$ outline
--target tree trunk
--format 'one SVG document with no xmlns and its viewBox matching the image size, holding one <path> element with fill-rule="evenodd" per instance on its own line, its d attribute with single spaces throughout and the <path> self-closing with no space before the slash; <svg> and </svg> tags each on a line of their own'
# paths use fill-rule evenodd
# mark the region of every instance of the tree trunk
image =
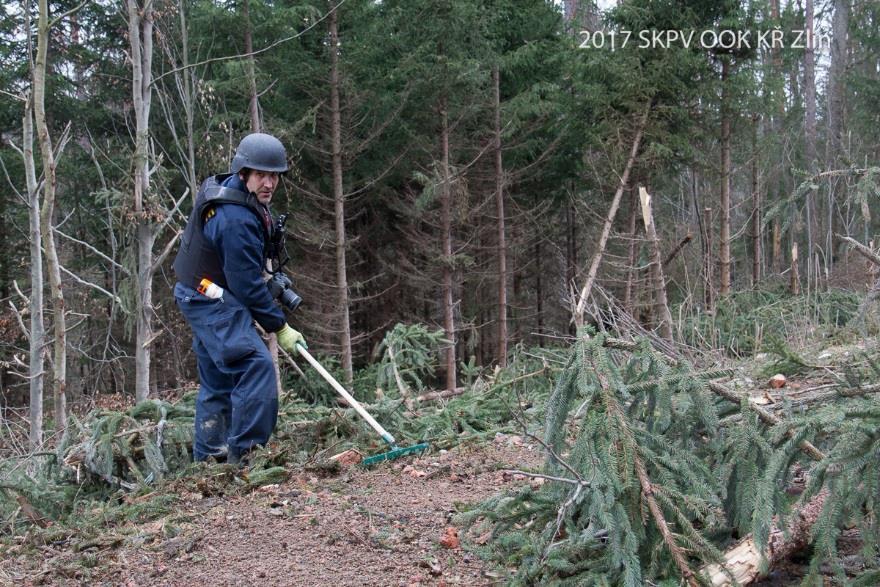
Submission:
<svg viewBox="0 0 880 587">
<path fill-rule="evenodd" d="M 242 0 L 242 22 L 244 29 L 244 47 L 246 56 L 244 60 L 245 74 L 249 90 L 249 111 L 251 127 L 251 132 L 256 133 L 261 132 L 261 125 L 259 111 L 259 102 L 256 83 L 255 67 L 255 63 L 253 55 L 253 26 L 249 14 L 249 0 Z M 335 19 L 335 10 L 331 14 Z"/>
<path fill-rule="evenodd" d="M 781 54 L 781 48 L 774 45 L 770 51 L 771 58 L 772 78 L 775 83 L 774 88 L 775 92 L 774 97 L 778 110 L 772 117 L 771 122 L 775 140 L 779 141 L 778 158 L 774 159 L 771 184 L 773 192 L 772 197 L 780 199 L 785 197 L 785 168 L 783 164 L 784 156 L 782 145 L 783 126 L 785 118 L 785 102 L 783 86 L 783 64 Z M 783 258 L 781 221 L 777 216 L 772 223 L 772 256 L 771 260 L 773 271 L 778 274 L 782 272 Z M 770 4 L 772 23 L 778 23 L 780 14 L 779 5 L 779 0 L 771 0 Z"/>
<path fill-rule="evenodd" d="M 30 261 L 31 293 L 29 302 L 30 318 L 29 347 L 29 389 L 30 393 L 29 406 L 29 445 L 33 451 L 42 444 L 43 436 L 44 340 L 42 250 L 40 224 L 40 204 L 33 149 L 33 117 L 31 96 L 27 97 L 23 121 L 23 142 L 22 149 L 28 194 L 28 207 L 30 246 L 29 245 Z"/>
<path fill-rule="evenodd" d="M 848 62 L 848 52 L 849 0 L 835 0 L 832 21 L 831 46 L 831 63 L 828 75 L 828 139 L 826 143 L 826 164 L 828 169 L 839 168 L 838 162 L 848 160 L 848 155 L 843 138 L 844 121 L 846 108 L 845 101 L 845 78 Z M 831 180 L 829 184 L 826 215 L 826 264 L 833 264 L 833 211 L 837 201 L 846 201 L 846 181 Z"/>
<path fill-rule="evenodd" d="M 542 241 L 540 237 L 535 240 L 535 256 L 536 270 L 535 272 L 536 282 L 535 286 L 536 290 L 536 304 L 537 332 L 543 335 L 544 331 L 543 300 L 544 292 L 542 276 L 543 272 L 542 265 Z M 539 346 L 543 348 L 544 337 L 539 335 L 538 342 Z"/>
<path fill-rule="evenodd" d="M 634 316 L 634 282 L 636 275 L 636 270 L 635 266 L 636 260 L 637 217 L 638 203 L 638 198 L 634 190 L 631 193 L 628 230 L 629 239 L 628 250 L 625 290 L 623 303 L 624 309 L 630 315 Z"/>
<path fill-rule="evenodd" d="M 35 123 L 43 166 L 43 201 L 40 213 L 40 230 L 45 251 L 50 284 L 50 296 L 52 301 L 54 338 L 53 348 L 54 364 L 53 372 L 55 420 L 55 431 L 63 431 L 66 421 L 66 385 L 67 381 L 66 368 L 67 361 L 66 350 L 66 324 L 60 265 L 52 229 L 52 220 L 54 212 L 56 191 L 56 162 L 46 119 L 45 102 L 48 45 L 50 33 L 48 0 L 40 0 L 39 5 L 37 52 L 33 74 L 33 92 Z"/>
<path fill-rule="evenodd" d="M 647 191 L 644 187 L 639 187 L 639 194 L 646 235 L 652 251 L 651 272 L 652 285 L 654 292 L 654 313 L 659 323 L 660 336 L 668 341 L 672 342 L 672 317 L 668 305 L 665 281 L 661 256 L 659 239 L 657 235 L 652 212 L 651 198 Z"/>
<path fill-rule="evenodd" d="M 796 241 L 792 244 L 791 255 L 790 288 L 790 293 L 793 295 L 799 295 L 800 293 L 799 270 L 798 261 L 798 246 Z"/>
<path fill-rule="evenodd" d="M 787 559 L 807 546 L 810 542 L 811 530 L 821 513 L 828 495 L 827 490 L 822 490 L 798 511 L 791 526 L 785 531 L 777 525 L 772 526 L 766 549 L 766 555 L 769 567 Z M 713 587 L 727 587 L 733 585 L 747 585 L 759 577 L 762 550 L 754 541 L 753 537 L 750 533 L 746 538 L 725 553 L 725 568 L 733 576 L 733 580 L 720 565 L 710 565 L 702 569 L 701 573 Z"/>
<path fill-rule="evenodd" d="M 456 343 L 454 313 L 453 284 L 452 220 L 452 209 L 451 194 L 449 182 L 449 135 L 447 101 L 444 95 L 440 102 L 441 131 L 440 135 L 441 145 L 441 227 L 442 249 L 442 299 L 445 337 L 451 342 L 446 350 L 446 389 L 451 390 L 456 389 Z"/>
<path fill-rule="evenodd" d="M 342 362 L 346 383 L 350 386 L 353 380 L 353 369 L 349 306 L 350 302 L 347 281 L 346 246 L 345 211 L 345 201 L 343 189 L 343 174 L 339 80 L 338 27 L 337 10 L 331 10 L 329 19 L 330 51 L 331 68 L 330 73 L 330 96 L 332 136 L 332 170 L 336 245 L 335 249 L 336 257 L 337 288 L 340 325 L 340 344 L 342 352 Z"/>
<path fill-rule="evenodd" d="M 706 312 L 714 312 L 715 297 L 714 284 L 713 282 L 714 264 L 712 258 L 712 248 L 713 234 L 711 220 L 712 208 L 707 207 L 703 209 L 704 227 L 703 269 L 704 289 L 704 304 Z"/>
<path fill-rule="evenodd" d="M 806 167 L 812 176 L 816 174 L 816 104 L 815 71 L 814 30 L 814 0 L 805 0 L 805 18 L 804 29 L 807 40 L 804 53 L 804 89 L 805 111 L 804 127 Z M 806 195 L 806 207 L 807 252 L 806 259 L 809 267 L 814 255 L 814 240 L 818 234 L 817 227 L 818 216 L 816 211 L 815 196 L 815 190 L 810 189 Z"/>
<path fill-rule="evenodd" d="M 132 95 L 136 122 L 135 147 L 133 155 L 133 205 L 136 228 L 137 250 L 135 372 L 135 395 L 138 402 L 148 399 L 150 392 L 150 377 L 151 345 L 153 341 L 152 318 L 152 281 L 154 269 L 152 252 L 154 240 L 150 210 L 145 201 L 150 185 L 150 178 L 148 154 L 149 120 L 151 106 L 153 5 L 149 0 L 143 7 L 138 6 L 137 0 L 127 0 L 132 68 Z"/>
<path fill-rule="evenodd" d="M 594 282 L 598 272 L 598 268 L 602 258 L 620 202 L 622 195 L 628 184 L 630 174 L 636 159 L 651 108 L 650 102 L 645 107 L 636 127 L 635 133 L 629 155 L 615 193 L 604 224 L 602 233 L 590 266 L 585 283 L 580 293 L 576 306 L 573 310 L 574 321 L 578 328 L 584 325 L 584 312 Z"/>
<path fill-rule="evenodd" d="M 755 286 L 760 282 L 762 250 L 761 219 L 761 195 L 759 190 L 758 169 L 758 159 L 757 155 L 758 151 L 757 141 L 758 133 L 758 116 L 753 116 L 752 143 L 751 181 L 752 203 L 752 213 L 751 217 L 752 237 L 752 285 Z"/>
<path fill-rule="evenodd" d="M 498 327 L 496 357 L 499 366 L 503 368 L 507 366 L 507 345 L 508 335 L 507 312 L 507 280 L 505 218 L 502 147 L 501 134 L 500 89 L 500 73 L 497 63 L 492 70 L 493 85 L 494 131 L 494 152 L 497 226 L 498 250 Z"/>
<path fill-rule="evenodd" d="M 721 180 L 720 213 L 719 258 L 719 295 L 724 296 L 730 293 L 731 283 L 730 226 L 730 205 L 731 173 L 732 168 L 731 157 L 731 115 L 729 105 L 729 61 L 728 57 L 722 57 L 721 87 Z"/>
</svg>

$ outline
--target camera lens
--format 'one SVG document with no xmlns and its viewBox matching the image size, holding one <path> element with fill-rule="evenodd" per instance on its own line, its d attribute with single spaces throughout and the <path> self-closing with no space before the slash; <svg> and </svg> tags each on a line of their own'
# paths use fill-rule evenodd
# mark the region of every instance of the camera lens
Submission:
<svg viewBox="0 0 880 587">
<path fill-rule="evenodd" d="M 292 290 L 288 288 L 289 289 L 284 289 L 279 298 L 280 302 L 291 311 L 295 311 L 302 301 L 302 298 Z"/>
</svg>

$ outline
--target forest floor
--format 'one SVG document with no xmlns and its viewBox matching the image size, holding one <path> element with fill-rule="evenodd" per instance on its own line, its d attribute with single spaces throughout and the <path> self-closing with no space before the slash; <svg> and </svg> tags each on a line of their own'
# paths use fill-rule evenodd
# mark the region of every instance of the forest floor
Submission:
<svg viewBox="0 0 880 587">
<path fill-rule="evenodd" d="M 31 585 L 336 585 L 492 585 L 502 582 L 507 573 L 490 565 L 475 552 L 486 539 L 454 526 L 452 515 L 502 490 L 529 482 L 525 477 L 504 472 L 508 468 L 534 468 L 541 465 L 541 449 L 517 436 L 498 434 L 494 441 L 378 465 L 372 469 L 350 468 L 324 479 L 313 473 L 294 471 L 284 483 L 264 486 L 247 495 L 216 495 L 223 490 L 215 484 L 201 483 L 202 489 L 181 486 L 174 512 L 154 521 L 110 527 L 99 539 L 82 542 L 74 536 L 37 547 L 23 542 L 4 553 L 0 584 Z"/>
<path fill-rule="evenodd" d="M 67 527 L 35 529 L 0 545 L 0 585 L 310 585 L 402 585 L 503 585 L 515 569 L 500 568 L 483 556 L 488 536 L 460 527 L 454 515 L 502 491 L 538 481 L 509 473 L 508 469 L 540 470 L 543 460 L 543 448 L 517 435 L 499 433 L 489 441 L 473 441 L 366 469 L 351 467 L 335 472 L 289 467 L 285 481 L 243 492 L 244 481 L 226 465 L 216 465 L 168 482 L 151 493 L 123 498 L 133 514 L 89 512 L 89 519 L 106 517 L 96 531 L 93 520 L 84 535 Z M 835 379 L 826 365 L 847 363 L 865 348 L 863 344 L 813 348 L 807 357 L 814 368 L 789 378 L 784 388 L 772 389 L 766 374 L 770 356 L 758 355 L 728 383 L 731 387 L 751 394 L 752 401 L 771 411 L 799 410 L 834 398 Z M 760 585 L 800 585 L 810 554 L 804 557 L 778 565 Z M 859 541 L 849 538 L 840 546 L 844 556 L 858 553 Z"/>
</svg>

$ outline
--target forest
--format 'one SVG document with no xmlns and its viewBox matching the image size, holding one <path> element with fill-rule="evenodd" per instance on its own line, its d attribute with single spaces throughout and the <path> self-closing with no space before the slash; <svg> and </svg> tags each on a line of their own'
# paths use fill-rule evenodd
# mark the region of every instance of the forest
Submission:
<svg viewBox="0 0 880 587">
<path fill-rule="evenodd" d="M 306 534 L 313 529 L 305 510 L 330 506 L 318 486 L 339 483 L 341 493 L 391 484 L 406 496 L 473 481 L 471 496 L 436 508 L 436 520 L 457 537 L 423 544 L 420 559 L 368 577 L 377 584 L 646 585 L 876 583 L 880 580 L 878 538 L 880 385 L 880 248 L 880 3 L 870 0 L 29 0 L 8 1 L 0 13 L 0 276 L 0 552 L 15 564 L 0 572 L 0 582 L 150 584 L 156 579 L 125 565 L 126 555 L 199 535 L 161 560 L 208 564 L 212 548 L 192 513 L 217 495 L 245 507 L 258 495 Z M 273 348 L 282 393 L 278 427 L 248 473 L 191 463 L 193 403 L 199 380 L 191 330 L 175 303 L 172 264 L 199 187 L 206 177 L 227 171 L 241 137 L 253 132 L 271 133 L 285 145 L 289 164 L 270 206 L 286 219 L 287 273 L 304 302 L 287 316 L 323 365 L 405 443 L 430 443 L 429 455 L 368 471 L 350 469 L 331 456 L 382 450 L 379 442 L 306 362 Z M 383 549 L 405 556 L 388 512 L 376 534 L 352 542 L 363 561 Z M 265 584 L 362 584 L 314 564 L 328 574 L 270 575 Z M 170 585 L 202 580 L 205 576 L 166 575 Z M 286 486 L 310 496 L 287 504 Z"/>
</svg>

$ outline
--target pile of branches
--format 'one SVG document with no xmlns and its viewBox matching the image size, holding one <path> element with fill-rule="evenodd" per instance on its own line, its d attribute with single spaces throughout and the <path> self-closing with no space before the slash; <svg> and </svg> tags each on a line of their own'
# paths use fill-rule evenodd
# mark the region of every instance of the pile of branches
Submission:
<svg viewBox="0 0 880 587">
<path fill-rule="evenodd" d="M 533 437 L 546 448 L 547 459 L 543 472 L 523 472 L 541 480 L 510 494 L 497 496 L 465 516 L 466 521 L 491 528 L 495 553 L 505 562 L 521 561 L 513 584 L 604 585 L 639 585 L 682 580 L 690 585 L 748 583 L 775 561 L 813 541 L 816 547 L 810 572 L 817 574 L 823 562 L 830 562 L 841 576 L 845 575 L 834 545 L 843 527 L 860 527 L 866 567 L 877 567 L 878 524 L 874 508 L 880 488 L 880 404 L 871 397 L 860 397 L 858 387 L 839 394 L 839 401 L 786 421 L 716 381 L 727 373 L 696 370 L 685 361 L 659 354 L 645 342 L 629 343 L 582 331 L 548 400 L 544 437 Z M 740 413 L 735 425 L 725 426 L 731 407 Z"/>
<path fill-rule="evenodd" d="M 106 501 L 114 495 L 129 495 L 150 490 L 165 481 L 200 472 L 191 461 L 196 392 L 191 392 L 175 403 L 151 399 L 124 411 L 97 409 L 81 420 L 71 416 L 64 439 L 54 451 L 0 462 L 0 531 L 40 525 L 69 516 L 83 500 Z M 388 376 L 406 383 L 401 390 L 392 385 L 366 408 L 404 444 L 427 441 L 436 449 L 512 430 L 511 412 L 526 413 L 538 420 L 551 386 L 555 360 L 552 350 L 537 354 L 518 349 L 507 367 L 487 374 L 473 368 L 469 385 L 452 393 L 430 391 L 424 380 L 431 376 L 430 362 L 424 356 L 432 351 L 426 342 L 439 345 L 443 340 L 416 328 L 397 329 L 389 340 L 395 347 L 382 360 L 378 384 L 389 384 Z M 277 427 L 268 446 L 253 453 L 245 482 L 249 486 L 280 481 L 294 467 L 333 467 L 326 457 L 353 447 L 365 454 L 387 451 L 387 447 L 349 406 L 336 402 L 306 404 L 300 397 L 312 397 L 321 392 L 298 393 L 299 386 L 324 384 L 303 379 L 281 395 Z"/>
</svg>

